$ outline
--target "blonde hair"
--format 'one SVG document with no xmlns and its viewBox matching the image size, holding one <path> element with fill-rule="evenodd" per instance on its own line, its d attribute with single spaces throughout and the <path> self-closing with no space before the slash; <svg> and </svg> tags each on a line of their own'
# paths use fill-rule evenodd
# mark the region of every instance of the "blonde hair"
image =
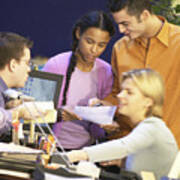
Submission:
<svg viewBox="0 0 180 180">
<path fill-rule="evenodd" d="M 121 83 L 122 82 L 127 78 L 131 78 L 135 83 L 144 96 L 148 97 L 153 100 L 153 103 L 152 108 L 151 106 L 146 114 L 148 116 L 156 116 L 161 118 L 162 117 L 164 100 L 164 83 L 159 73 L 151 69 L 136 69 L 131 71 L 125 72 L 122 75 Z"/>
</svg>

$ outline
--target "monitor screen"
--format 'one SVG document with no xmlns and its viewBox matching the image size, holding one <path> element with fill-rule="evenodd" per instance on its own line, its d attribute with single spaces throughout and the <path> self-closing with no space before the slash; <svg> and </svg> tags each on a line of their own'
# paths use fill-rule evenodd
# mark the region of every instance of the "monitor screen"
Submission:
<svg viewBox="0 0 180 180">
<path fill-rule="evenodd" d="M 25 85 L 25 87 L 20 90 L 20 91 L 29 96 L 30 96 L 34 97 L 36 101 L 53 101 L 56 109 L 58 104 L 59 96 L 61 88 L 63 77 L 63 75 L 59 75 L 47 72 L 46 72 L 34 70 L 30 72 L 29 77 Z"/>
</svg>

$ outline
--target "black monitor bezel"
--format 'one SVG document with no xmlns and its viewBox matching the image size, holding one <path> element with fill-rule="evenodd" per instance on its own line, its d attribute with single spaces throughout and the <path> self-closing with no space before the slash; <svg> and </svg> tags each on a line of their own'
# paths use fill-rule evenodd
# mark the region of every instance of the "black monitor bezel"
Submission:
<svg viewBox="0 0 180 180">
<path fill-rule="evenodd" d="M 47 80 L 56 81 L 56 89 L 55 94 L 53 99 L 55 108 L 57 108 L 59 99 L 59 97 L 62 85 L 63 77 L 64 76 L 60 74 L 56 74 L 48 72 L 36 70 L 32 70 L 29 74 L 29 77 L 36 78 L 46 79 Z"/>
</svg>

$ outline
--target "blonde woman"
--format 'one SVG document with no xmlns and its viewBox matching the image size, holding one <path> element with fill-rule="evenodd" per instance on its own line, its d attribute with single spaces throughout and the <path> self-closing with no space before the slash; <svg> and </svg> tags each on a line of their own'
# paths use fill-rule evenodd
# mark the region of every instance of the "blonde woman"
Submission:
<svg viewBox="0 0 180 180">
<path fill-rule="evenodd" d="M 150 69 L 139 69 L 131 71 L 122 74 L 121 91 L 118 95 L 119 103 L 119 113 L 129 117 L 131 121 L 134 125 L 133 131 L 128 135 L 122 138 L 97 145 L 85 148 L 82 150 L 76 151 L 72 151 L 67 154 L 69 159 L 73 162 L 81 160 L 88 160 L 94 162 L 102 162 L 121 159 L 127 156 L 125 166 L 126 170 L 134 171 L 139 174 L 142 171 L 150 171 L 154 173 L 157 179 L 160 179 L 160 177 L 167 175 L 178 151 L 177 145 L 173 135 L 166 125 L 162 120 L 162 113 L 164 98 L 164 85 L 160 75 L 156 72 Z"/>
</svg>

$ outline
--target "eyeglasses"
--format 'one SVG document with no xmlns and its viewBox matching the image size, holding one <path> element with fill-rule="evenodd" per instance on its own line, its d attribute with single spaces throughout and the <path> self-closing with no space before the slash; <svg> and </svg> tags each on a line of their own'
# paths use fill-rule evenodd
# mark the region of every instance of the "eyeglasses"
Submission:
<svg viewBox="0 0 180 180">
<path fill-rule="evenodd" d="M 31 60 L 29 61 L 25 60 L 21 60 L 22 63 L 22 61 L 26 63 L 25 64 L 31 68 L 32 70 L 34 68 L 34 64 Z"/>
<path fill-rule="evenodd" d="M 34 62 L 30 61 L 29 60 L 28 64 L 30 67 L 34 67 Z"/>
</svg>

